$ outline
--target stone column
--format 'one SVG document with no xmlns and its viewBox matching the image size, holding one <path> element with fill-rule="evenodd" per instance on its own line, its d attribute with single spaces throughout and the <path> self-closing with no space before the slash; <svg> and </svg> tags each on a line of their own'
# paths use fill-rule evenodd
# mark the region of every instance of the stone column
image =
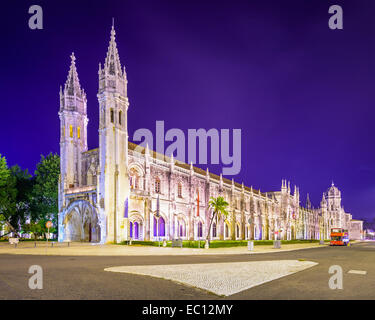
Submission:
<svg viewBox="0 0 375 320">
<path fill-rule="evenodd" d="M 145 224 L 145 233 L 144 237 L 145 241 L 149 241 L 150 239 L 150 201 L 149 199 L 145 199 L 144 202 L 144 206 Z"/>
<path fill-rule="evenodd" d="M 195 207 L 191 206 L 189 218 L 188 222 L 188 226 L 189 234 L 187 235 L 189 240 L 194 240 L 194 208 Z"/>
</svg>

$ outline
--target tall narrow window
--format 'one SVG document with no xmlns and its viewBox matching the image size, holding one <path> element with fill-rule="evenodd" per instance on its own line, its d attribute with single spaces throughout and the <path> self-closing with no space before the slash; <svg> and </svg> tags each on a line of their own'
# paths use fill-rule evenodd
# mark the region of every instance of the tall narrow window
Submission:
<svg viewBox="0 0 375 320">
<path fill-rule="evenodd" d="M 113 109 L 110 109 L 110 113 L 111 123 L 114 123 L 114 113 Z"/>
<path fill-rule="evenodd" d="M 178 185 L 178 197 L 181 198 L 182 198 L 182 185 L 180 182 Z"/>
<path fill-rule="evenodd" d="M 70 133 L 69 134 L 72 139 L 73 137 L 73 127 L 71 124 L 69 127 L 69 131 Z"/>
<path fill-rule="evenodd" d="M 119 111 L 119 125 L 122 125 L 122 111 Z"/>
<path fill-rule="evenodd" d="M 203 234 L 202 229 L 202 222 L 199 222 L 198 225 L 198 237 L 201 238 Z"/>
<path fill-rule="evenodd" d="M 77 138 L 80 139 L 81 135 L 81 128 L 79 127 L 77 127 Z"/>
<path fill-rule="evenodd" d="M 65 137 L 65 126 L 62 127 L 61 136 Z"/>
<path fill-rule="evenodd" d="M 161 179 L 157 178 L 155 180 L 155 193 L 160 193 L 160 180 Z"/>
<path fill-rule="evenodd" d="M 216 223 L 213 223 L 212 228 L 212 236 L 213 238 L 217 237 Z"/>
</svg>

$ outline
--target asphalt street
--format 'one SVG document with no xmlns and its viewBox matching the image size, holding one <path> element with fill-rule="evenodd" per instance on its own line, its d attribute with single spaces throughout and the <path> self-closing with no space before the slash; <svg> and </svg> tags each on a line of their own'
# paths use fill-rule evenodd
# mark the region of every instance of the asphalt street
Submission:
<svg viewBox="0 0 375 320">
<path fill-rule="evenodd" d="M 319 264 L 306 270 L 260 285 L 225 298 L 226 299 L 375 299 L 375 242 L 361 242 L 348 247 L 324 247 L 294 251 L 262 254 L 224 255 L 161 256 L 45 256 L 0 254 L 0 299 L 140 299 L 167 300 L 184 299 L 189 300 L 212 299 L 222 299 L 224 298 L 205 291 L 166 280 L 132 274 L 105 272 L 104 268 L 116 266 L 137 265 L 187 264 L 198 263 L 212 263 L 214 269 L 216 263 L 225 262 L 280 260 L 291 260 L 302 259 L 315 262 Z M 32 275 L 28 273 L 30 265 L 40 265 L 43 269 L 43 290 L 31 290 L 27 284 Z M 343 271 L 343 289 L 330 289 L 328 283 L 331 276 L 328 271 L 331 265 L 339 265 Z M 366 271 L 366 274 L 347 273 L 351 270 Z"/>
</svg>

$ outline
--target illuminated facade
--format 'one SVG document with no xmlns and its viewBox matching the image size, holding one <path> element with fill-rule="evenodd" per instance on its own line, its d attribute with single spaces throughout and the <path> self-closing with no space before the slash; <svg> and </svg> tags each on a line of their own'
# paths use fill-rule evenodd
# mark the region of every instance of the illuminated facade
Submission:
<svg viewBox="0 0 375 320">
<path fill-rule="evenodd" d="M 100 114 L 99 135 L 99 149 L 87 150 L 87 104 L 86 95 L 79 82 L 74 55 L 71 56 L 71 65 L 65 85 L 60 91 L 60 112 L 61 134 L 60 143 L 61 171 L 59 189 L 59 241 L 121 242 L 130 239 L 148 240 L 163 239 L 204 239 L 207 235 L 211 212 L 207 205 L 210 197 L 224 196 L 229 203 L 229 216 L 224 222 L 222 219 L 214 221 L 211 231 L 210 239 L 313 239 L 328 238 L 330 227 L 340 227 L 347 228 L 352 216 L 341 207 L 341 192 L 333 185 L 323 196 L 320 209 L 313 209 L 308 201 L 305 208 L 300 205 L 300 195 L 297 187 L 291 192 L 290 183 L 283 179 L 280 191 L 264 193 L 193 166 L 178 162 L 171 158 L 128 142 L 127 115 L 129 104 L 127 96 L 127 78 L 125 70 L 121 65 L 115 39 L 115 31 L 112 27 L 107 55 L 103 66 L 99 65 L 99 86 L 98 97 Z"/>
</svg>

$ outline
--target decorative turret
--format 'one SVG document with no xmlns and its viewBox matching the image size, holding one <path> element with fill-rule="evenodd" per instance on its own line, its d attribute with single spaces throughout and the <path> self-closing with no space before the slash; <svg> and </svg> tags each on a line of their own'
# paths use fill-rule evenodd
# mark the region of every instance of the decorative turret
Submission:
<svg viewBox="0 0 375 320">
<path fill-rule="evenodd" d="M 307 209 L 311 209 L 312 208 L 311 203 L 309 197 L 309 193 L 307 193 L 306 202 L 306 207 Z"/>
<path fill-rule="evenodd" d="M 288 192 L 287 191 L 287 185 L 286 180 L 282 180 L 281 192 L 284 193 Z"/>
<path fill-rule="evenodd" d="M 174 167 L 174 162 L 175 164 L 174 159 L 173 153 L 171 153 L 170 160 L 171 167 L 173 165 Z"/>
<path fill-rule="evenodd" d="M 323 208 L 327 208 L 327 202 L 325 198 L 325 194 L 323 192 L 321 203 L 321 207 Z"/>
<path fill-rule="evenodd" d="M 148 143 L 146 145 L 144 156 L 145 158 L 146 166 L 149 166 L 149 162 L 150 154 Z"/>
</svg>

